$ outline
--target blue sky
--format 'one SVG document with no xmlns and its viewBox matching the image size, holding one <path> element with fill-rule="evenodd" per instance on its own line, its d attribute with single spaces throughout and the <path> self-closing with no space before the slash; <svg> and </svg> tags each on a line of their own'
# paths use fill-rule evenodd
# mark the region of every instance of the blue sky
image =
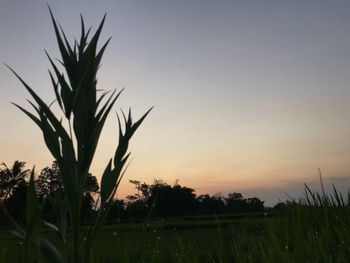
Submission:
<svg viewBox="0 0 350 263">
<path fill-rule="evenodd" d="M 50 103 L 54 95 L 47 72 L 49 65 L 44 53 L 44 49 L 54 56 L 59 56 L 46 4 L 48 3 L 70 39 L 79 35 L 79 13 L 83 14 L 87 24 L 96 27 L 106 11 L 107 19 L 101 41 L 112 35 L 112 40 L 106 52 L 98 78 L 99 87 L 108 90 L 126 88 L 114 111 L 131 106 L 136 118 L 152 105 L 156 107 L 135 137 L 131 146 L 134 160 L 120 189 L 120 197 L 131 191 L 127 179 L 136 179 L 150 182 L 155 178 L 161 178 L 170 183 L 179 178 L 179 183 L 195 188 L 198 193 L 238 191 L 250 196 L 255 195 L 273 203 L 279 198 L 285 199 L 284 191 L 296 195 L 301 192 L 303 182 L 314 183 L 317 179 L 317 169 L 321 168 L 326 181 L 338 184 L 345 189 L 349 185 L 350 121 L 347 114 L 350 110 L 350 33 L 350 3 L 345 1 L 116 1 L 5 1 L 0 2 L 0 60 L 9 64 L 39 93 Z M 46 149 L 39 130 L 22 114 L 11 105 L 12 101 L 25 105 L 26 92 L 3 65 L 0 69 L 0 120 L 2 127 L 0 142 L 0 161 L 10 163 L 17 159 L 28 161 L 28 166 L 36 164 L 38 170 L 51 163 L 52 158 Z M 98 177 L 112 154 L 117 141 L 116 118 L 112 113 L 103 132 L 92 171 Z"/>
</svg>

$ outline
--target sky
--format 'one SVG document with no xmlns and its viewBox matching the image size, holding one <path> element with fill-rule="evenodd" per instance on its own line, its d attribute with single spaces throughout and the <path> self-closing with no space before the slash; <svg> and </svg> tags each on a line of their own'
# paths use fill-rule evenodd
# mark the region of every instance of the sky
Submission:
<svg viewBox="0 0 350 263">
<path fill-rule="evenodd" d="M 79 14 L 83 14 L 86 24 L 95 29 L 106 12 L 107 18 L 100 44 L 112 35 L 112 40 L 106 50 L 98 76 L 98 88 L 109 90 L 126 88 L 114 108 L 115 112 L 131 107 L 135 118 L 139 117 L 151 106 L 155 107 L 135 135 L 130 146 L 133 160 L 118 191 L 119 198 L 134 192 L 128 180 L 133 179 L 151 183 L 155 177 L 172 184 L 176 182 L 195 189 L 197 194 L 239 192 L 248 197 L 256 196 L 271 204 L 287 199 L 287 195 L 298 198 L 303 190 L 303 182 L 318 188 L 318 167 L 322 172 L 325 182 L 329 186 L 333 183 L 344 192 L 350 184 L 350 102 L 350 1 L 279 1 L 233 1 L 186 0 L 94 1 L 90 0 L 62 1 L 41 1 L 0 0 L 0 61 L 10 65 L 49 103 L 55 99 L 47 70 L 50 66 L 43 50 L 59 58 L 58 50 L 47 7 L 48 3 L 71 41 L 80 34 Z M 26 161 L 29 168 L 36 164 L 36 171 L 50 165 L 53 159 L 45 145 L 40 130 L 9 102 L 27 106 L 28 94 L 6 67 L 0 64 L 0 121 L 1 125 L 0 148 L 0 161 L 9 164 L 16 160 Z M 116 115 L 112 113 L 106 123 L 95 157 L 91 172 L 99 178 L 108 161 L 113 155 L 118 140 Z"/>
</svg>

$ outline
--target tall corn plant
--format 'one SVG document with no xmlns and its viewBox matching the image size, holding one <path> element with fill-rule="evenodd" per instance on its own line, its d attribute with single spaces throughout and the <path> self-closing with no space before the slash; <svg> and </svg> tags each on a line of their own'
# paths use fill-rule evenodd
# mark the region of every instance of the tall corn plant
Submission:
<svg viewBox="0 0 350 263">
<path fill-rule="evenodd" d="M 98 96 L 96 87 L 97 83 L 96 75 L 100 65 L 101 59 L 110 39 L 97 51 L 97 45 L 105 19 L 105 15 L 98 28 L 88 42 L 91 28 L 86 31 L 83 19 L 81 16 L 81 34 L 80 41 L 75 41 L 73 45 L 69 43 L 63 30 L 57 23 L 50 9 L 49 9 L 62 60 L 58 61 L 62 64 L 66 74 L 62 73 L 51 57 L 46 53 L 52 66 L 52 71 L 48 70 L 58 105 L 63 114 L 63 120 L 58 118 L 51 109 L 36 93 L 13 69 L 9 67 L 30 94 L 33 100 L 29 102 L 36 114 L 30 112 L 18 105 L 14 104 L 30 118 L 41 130 L 47 147 L 55 159 L 62 174 L 65 192 L 64 200 L 59 200 L 55 203 L 58 213 L 57 226 L 46 222 L 46 225 L 58 233 L 64 248 L 60 251 L 47 241 L 36 236 L 30 241 L 42 250 L 42 255 L 48 255 L 50 262 L 55 258 L 57 262 L 88 262 L 91 257 L 91 249 L 98 233 L 105 220 L 110 206 L 126 166 L 129 155 L 128 151 L 129 141 L 152 108 L 147 111 L 138 121 L 133 122 L 130 109 L 126 116 L 123 112 L 121 119 L 117 114 L 119 127 L 119 141 L 114 154 L 104 170 L 101 181 L 100 202 L 100 207 L 97 218 L 93 226 L 88 229 L 87 235 L 82 236 L 81 223 L 81 208 L 83 187 L 89 171 L 96 149 L 101 132 L 107 117 L 121 92 L 105 92 Z M 33 192 L 35 184 L 31 183 L 31 187 L 29 199 L 31 203 L 27 204 L 27 210 L 39 206 Z M 67 236 L 67 211 L 70 219 L 72 233 Z M 28 226 L 24 236 L 32 235 L 34 227 Z M 32 225 L 38 226 L 39 217 L 35 213 Z M 72 248 L 67 248 L 68 244 L 72 244 Z"/>
</svg>

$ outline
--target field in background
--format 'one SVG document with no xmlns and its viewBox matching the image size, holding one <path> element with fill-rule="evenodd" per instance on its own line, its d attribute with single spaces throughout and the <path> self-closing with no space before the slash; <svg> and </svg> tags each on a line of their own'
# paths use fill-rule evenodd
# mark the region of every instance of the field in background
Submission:
<svg viewBox="0 0 350 263">
<path fill-rule="evenodd" d="M 276 214 L 265 213 L 246 215 L 207 216 L 161 219 L 154 219 L 150 221 L 134 222 L 121 222 L 104 226 L 99 233 L 96 245 L 89 255 L 92 262 L 213 262 L 342 262 L 347 262 L 350 257 L 350 194 L 343 197 L 335 188 L 333 194 L 327 195 L 313 192 L 305 185 L 305 196 L 298 203 L 294 202 L 291 206 L 282 213 Z M 25 262 L 22 257 L 24 248 L 23 244 L 12 236 L 7 229 L 0 229 L 0 262 Z M 50 240 L 55 240 L 52 232 L 47 232 L 43 235 L 50 235 Z"/>
<path fill-rule="evenodd" d="M 103 228 L 98 238 L 95 250 L 92 256 L 95 257 L 95 262 L 223 262 L 233 262 L 233 252 L 236 244 L 240 244 L 240 248 L 246 250 L 257 246 L 255 241 L 257 237 L 262 235 L 264 227 L 268 221 L 272 220 L 270 217 L 263 214 L 250 215 L 232 216 L 228 215 L 219 217 L 212 216 L 198 217 L 189 217 L 170 219 L 158 219 L 146 222 L 117 223 L 108 225 Z M 21 262 L 20 254 L 22 254 L 23 246 L 8 230 L 4 228 L 0 230 L 0 243 L 2 259 L 7 259 L 3 262 Z"/>
</svg>

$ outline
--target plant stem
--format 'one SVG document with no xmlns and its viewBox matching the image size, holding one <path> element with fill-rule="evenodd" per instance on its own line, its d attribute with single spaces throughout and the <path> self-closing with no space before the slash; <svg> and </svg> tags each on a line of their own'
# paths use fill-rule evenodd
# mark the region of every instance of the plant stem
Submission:
<svg viewBox="0 0 350 263">
<path fill-rule="evenodd" d="M 76 203 L 76 208 L 75 206 L 76 214 L 74 221 L 75 220 L 76 221 L 72 222 L 73 234 L 73 249 L 74 257 L 73 255 L 74 261 L 74 263 L 79 263 L 80 261 L 80 220 L 81 200 L 80 201 L 81 198 L 79 197 Z"/>
</svg>

